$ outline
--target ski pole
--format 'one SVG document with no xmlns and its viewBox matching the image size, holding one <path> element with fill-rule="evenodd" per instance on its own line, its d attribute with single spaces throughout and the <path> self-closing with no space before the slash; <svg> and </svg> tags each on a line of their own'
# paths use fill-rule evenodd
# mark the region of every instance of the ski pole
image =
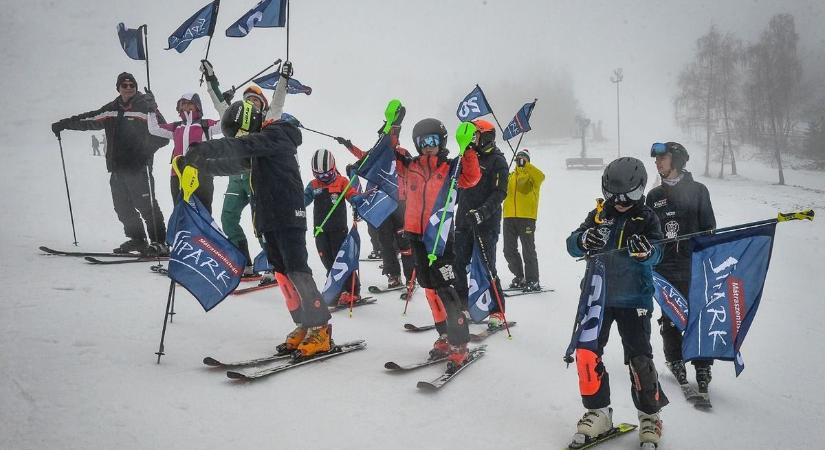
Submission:
<svg viewBox="0 0 825 450">
<path fill-rule="evenodd" d="M 167 327 L 167 322 L 169 318 L 169 314 L 171 302 L 174 295 L 175 285 L 175 281 L 170 279 L 170 284 L 169 291 L 167 299 L 167 303 L 164 316 L 164 321 L 163 325 L 161 338 L 158 352 L 154 353 L 158 356 L 157 360 L 157 364 L 161 363 L 160 362 L 161 356 L 165 354 L 164 351 L 164 345 L 165 335 Z"/>
<path fill-rule="evenodd" d="M 491 266 L 483 240 L 478 232 L 477 223 L 473 222 L 472 231 L 480 249 L 480 251 L 484 265 L 491 283 L 491 287 L 495 296 L 499 310 L 504 317 L 504 325 L 508 335 L 508 339 L 512 339 L 512 338 L 503 305 L 500 293 L 498 289 L 498 279 L 497 275 L 494 275 L 492 271 Z"/>
<path fill-rule="evenodd" d="M 299 128 L 324 136 L 334 139 L 337 137 L 330 134 L 329 134 L 303 126 L 304 125 L 299 125 Z"/>
<path fill-rule="evenodd" d="M 78 242 L 77 242 L 75 225 L 73 215 L 73 209 L 70 194 L 67 177 L 67 173 L 66 169 L 61 137 L 57 133 L 57 138 L 59 145 L 62 167 L 64 178 L 69 209 L 74 242 L 72 243 L 76 246 L 78 246 Z"/>
<path fill-rule="evenodd" d="M 407 296 L 405 300 L 405 307 L 402 316 L 406 316 L 407 310 L 412 294 L 415 285 L 416 279 L 416 270 L 414 267 L 411 274 L 411 279 L 408 284 L 407 289 Z"/>
<path fill-rule="evenodd" d="M 238 84 L 237 86 L 240 87 L 244 86 L 247 83 L 251 81 L 272 67 L 280 63 L 282 61 L 279 57 L 278 59 L 274 61 L 274 62 L 257 73 L 246 80 Z M 231 88 L 227 93 L 231 93 L 232 96 L 234 93 L 237 89 L 233 84 Z"/>
<path fill-rule="evenodd" d="M 521 133 L 519 137 L 519 139 L 516 146 L 516 153 L 514 153 L 508 165 L 508 169 L 513 166 L 512 165 L 518 153 L 518 150 L 520 146 L 520 144 L 525 133 Z"/>
</svg>

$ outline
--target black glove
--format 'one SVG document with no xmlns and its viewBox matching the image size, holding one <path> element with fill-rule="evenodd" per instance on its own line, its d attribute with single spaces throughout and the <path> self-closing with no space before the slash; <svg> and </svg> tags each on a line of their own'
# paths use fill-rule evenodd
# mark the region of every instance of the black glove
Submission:
<svg viewBox="0 0 825 450">
<path fill-rule="evenodd" d="M 231 89 L 222 93 L 222 96 L 224 100 L 227 104 L 231 104 L 232 102 L 232 98 L 234 97 L 235 89 Z"/>
<path fill-rule="evenodd" d="M 150 112 L 156 111 L 158 108 L 155 98 L 152 92 L 147 89 L 145 94 L 144 95 L 145 100 L 147 104 L 147 106 Z"/>
<path fill-rule="evenodd" d="M 484 208 L 482 207 L 477 209 L 472 209 L 467 212 L 467 217 L 471 218 L 476 224 L 480 224 L 488 218 Z"/>
<path fill-rule="evenodd" d="M 406 110 L 404 106 L 402 106 L 404 105 L 400 106 L 398 110 L 398 114 L 392 125 L 395 126 L 400 126 L 402 123 L 404 119 Z"/>
<path fill-rule="evenodd" d="M 344 146 L 348 149 L 351 149 L 353 146 L 352 142 L 348 139 L 341 137 L 334 137 L 335 141 Z"/>
<path fill-rule="evenodd" d="M 587 251 L 592 251 L 602 249 L 607 243 L 607 238 L 602 235 L 596 227 L 585 229 L 585 231 L 580 235 L 579 243 L 581 248 Z"/>
<path fill-rule="evenodd" d="M 652 255 L 653 247 L 645 235 L 634 234 L 627 239 L 627 246 L 629 255 L 638 261 L 645 261 Z"/>
<path fill-rule="evenodd" d="M 201 61 L 200 71 L 204 74 L 206 80 L 211 81 L 216 81 L 217 79 L 212 64 L 207 60 L 205 59 Z"/>
<path fill-rule="evenodd" d="M 65 119 L 52 123 L 51 128 L 54 134 L 58 137 L 59 137 L 61 130 L 62 132 L 65 128 Z"/>
<path fill-rule="evenodd" d="M 280 72 L 281 76 L 288 79 L 292 77 L 293 73 L 293 69 L 291 61 L 287 61 L 282 64 Z"/>
</svg>

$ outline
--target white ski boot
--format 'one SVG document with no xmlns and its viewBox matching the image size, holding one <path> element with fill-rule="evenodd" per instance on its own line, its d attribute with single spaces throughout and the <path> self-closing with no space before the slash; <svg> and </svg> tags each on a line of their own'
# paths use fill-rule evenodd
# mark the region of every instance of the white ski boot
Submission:
<svg viewBox="0 0 825 450">
<path fill-rule="evenodd" d="M 612 417 L 612 408 L 606 407 L 604 408 L 587 410 L 577 424 L 577 433 L 573 435 L 572 443 L 578 445 L 583 445 L 601 436 L 609 431 L 613 428 Z"/>
<path fill-rule="evenodd" d="M 638 411 L 639 425 L 639 432 L 640 448 L 643 450 L 652 450 L 657 448 L 658 446 L 662 431 L 662 422 L 658 413 L 654 414 L 646 414 L 642 411 Z"/>
</svg>

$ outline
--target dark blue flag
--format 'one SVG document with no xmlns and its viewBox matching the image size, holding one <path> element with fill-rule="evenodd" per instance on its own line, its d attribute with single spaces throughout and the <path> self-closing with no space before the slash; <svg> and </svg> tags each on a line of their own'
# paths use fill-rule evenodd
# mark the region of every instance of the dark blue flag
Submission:
<svg viewBox="0 0 825 450">
<path fill-rule="evenodd" d="M 470 262 L 466 268 L 468 276 L 468 286 L 469 290 L 468 299 L 468 308 L 471 319 L 475 322 L 479 322 L 485 318 L 490 314 L 490 306 L 493 301 L 493 294 L 490 288 L 491 284 L 483 261 L 480 248 L 477 242 L 474 242 L 474 247 Z"/>
<path fill-rule="evenodd" d="M 168 276 L 187 289 L 200 303 L 206 312 L 211 310 L 239 285 L 247 257 L 225 237 L 197 196 L 192 196 L 189 203 L 179 200 L 170 218 L 167 233 L 167 242 L 171 243 L 168 271 Z"/>
<path fill-rule="evenodd" d="M 683 332 L 687 324 L 688 310 L 688 301 L 673 285 L 657 272 L 653 271 L 652 275 L 654 286 L 654 297 L 665 315 L 671 320 L 678 330 Z"/>
<path fill-rule="evenodd" d="M 358 168 L 358 175 L 373 183 L 382 191 L 394 200 L 398 200 L 398 179 L 396 169 L 396 159 L 395 152 L 391 144 L 391 136 L 385 134 L 374 148 L 370 150 L 369 155 L 363 165 Z"/>
<path fill-rule="evenodd" d="M 280 73 L 278 71 L 259 77 L 252 81 L 264 89 L 270 89 L 274 90 L 280 77 Z M 294 78 L 289 78 L 287 86 L 287 94 L 297 94 L 302 93 L 308 95 L 312 94 L 312 88 L 304 85 Z"/>
<path fill-rule="evenodd" d="M 214 29 L 220 1 L 215 0 L 202 8 L 182 24 L 168 39 L 169 48 L 165 50 L 174 49 L 181 54 L 188 47 L 192 40 L 206 36 L 212 36 Z"/>
<path fill-rule="evenodd" d="M 225 33 L 227 37 L 245 37 L 255 27 L 284 27 L 286 23 L 286 7 L 287 1 L 283 0 L 263 0 L 245 14 L 234 23 L 227 28 Z"/>
<path fill-rule="evenodd" d="M 131 59 L 138 60 L 146 60 L 146 49 L 145 49 L 143 33 L 144 25 L 135 29 L 126 28 L 122 22 L 117 25 L 117 31 L 120 43 L 124 51 Z"/>
<path fill-rule="evenodd" d="M 436 199 L 429 217 L 428 221 L 425 226 L 423 237 L 423 242 L 428 254 L 433 254 L 440 257 L 443 253 L 452 230 L 457 200 L 457 191 L 450 189 L 451 183 L 449 178 L 443 185 Z M 456 172 L 459 166 L 459 158 L 455 158 L 450 164 L 451 179 L 457 177 Z M 441 232 L 439 235 L 439 228 L 441 228 Z"/>
<path fill-rule="evenodd" d="M 273 267 L 270 263 L 267 256 L 265 250 L 261 250 L 261 252 L 254 258 L 253 267 L 253 271 L 259 273 L 273 270 Z"/>
<path fill-rule="evenodd" d="M 513 119 L 503 131 L 503 137 L 505 140 L 509 140 L 520 134 L 531 130 L 529 120 L 536 103 L 536 99 L 533 102 L 524 104 L 522 108 L 518 111 Z"/>
<path fill-rule="evenodd" d="M 361 195 L 362 201 L 357 206 L 358 215 L 372 226 L 377 228 L 396 210 L 398 205 L 397 201 L 381 190 L 373 182 L 368 182 L 366 191 Z"/>
<path fill-rule="evenodd" d="M 744 368 L 740 352 L 741 346 L 756 314 L 761 298 L 771 255 L 775 228 L 775 223 L 762 226 L 708 236 L 693 238 L 692 272 L 689 296 L 689 315 L 684 335 L 682 351 L 685 360 L 702 359 L 714 359 L 734 361 L 738 376 Z"/>
<path fill-rule="evenodd" d="M 343 242 L 339 251 L 328 274 L 327 279 L 322 291 L 322 298 L 327 305 L 333 305 L 337 300 L 341 292 L 348 288 L 345 284 L 359 267 L 360 239 L 357 228 L 353 227 Z"/>
<path fill-rule="evenodd" d="M 606 272 L 604 263 L 600 258 L 596 257 L 588 260 L 577 311 L 577 322 L 565 355 L 568 359 L 575 351 L 577 359 L 591 360 L 595 363 L 598 347 L 598 338 L 603 324 L 604 312 L 606 305 Z"/>
<path fill-rule="evenodd" d="M 459 105 L 456 112 L 458 119 L 463 122 L 467 122 L 479 117 L 489 114 L 492 111 L 480 86 L 477 85 L 463 100 Z"/>
</svg>

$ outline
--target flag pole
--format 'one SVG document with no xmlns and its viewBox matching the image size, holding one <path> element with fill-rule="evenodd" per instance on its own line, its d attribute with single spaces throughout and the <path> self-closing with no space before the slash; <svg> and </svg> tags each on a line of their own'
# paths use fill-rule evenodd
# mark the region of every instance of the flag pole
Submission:
<svg viewBox="0 0 825 450">
<path fill-rule="evenodd" d="M 233 85 L 229 92 L 231 92 L 233 96 L 234 93 L 238 88 L 243 86 L 247 83 L 253 80 L 267 70 L 272 67 L 280 63 L 282 61 L 279 57 L 278 59 L 274 61 L 274 62 L 257 73 L 241 83 L 237 85 Z"/>
<path fill-rule="evenodd" d="M 145 24 L 140 27 L 144 30 L 143 31 L 144 51 L 146 56 L 145 61 L 147 80 L 147 89 L 151 92 L 150 76 L 149 65 L 149 57 L 148 34 L 148 26 L 149 25 Z"/>
<path fill-rule="evenodd" d="M 289 33 L 290 11 L 290 2 L 291 1 L 287 0 L 287 6 L 286 35 L 286 61 L 290 61 L 289 56 Z"/>
<path fill-rule="evenodd" d="M 208 60 L 208 57 L 211 45 L 211 42 L 216 24 L 217 17 L 219 10 L 220 0 L 214 0 L 213 3 L 214 7 L 213 14 L 210 26 L 208 42 L 206 52 L 204 59 Z M 199 84 L 202 86 L 204 79 L 204 75 L 202 72 Z"/>
<path fill-rule="evenodd" d="M 484 94 L 484 99 L 488 106 L 491 114 L 492 115 L 502 134 L 503 136 L 504 131 L 500 123 L 495 114 L 493 109 L 489 104 L 489 103 L 486 98 L 486 94 Z M 504 140 L 510 148 L 514 156 L 516 153 L 509 141 Z M 480 86 L 477 83 L 475 87 L 481 90 Z"/>
<path fill-rule="evenodd" d="M 525 133 L 521 133 L 519 137 L 519 139 L 516 146 L 516 153 L 514 153 L 508 165 L 508 171 L 512 164 L 515 159 L 520 146 L 520 144 Z"/>
</svg>

